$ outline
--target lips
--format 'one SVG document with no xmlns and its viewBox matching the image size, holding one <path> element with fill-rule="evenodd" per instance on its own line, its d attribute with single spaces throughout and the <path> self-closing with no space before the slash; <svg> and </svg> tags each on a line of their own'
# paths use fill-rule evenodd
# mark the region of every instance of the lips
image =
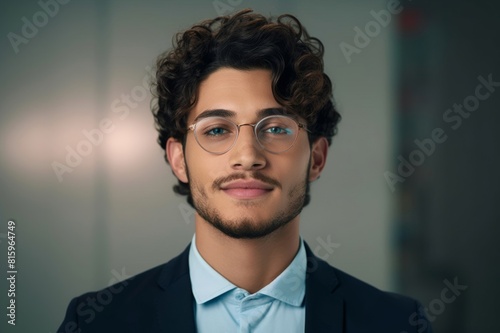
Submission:
<svg viewBox="0 0 500 333">
<path fill-rule="evenodd" d="M 221 185 L 220 189 L 225 193 L 232 197 L 239 199 L 252 199 L 260 197 L 265 195 L 272 191 L 274 187 L 271 185 L 260 181 L 254 180 L 237 180 L 235 181 L 229 182 Z"/>
</svg>

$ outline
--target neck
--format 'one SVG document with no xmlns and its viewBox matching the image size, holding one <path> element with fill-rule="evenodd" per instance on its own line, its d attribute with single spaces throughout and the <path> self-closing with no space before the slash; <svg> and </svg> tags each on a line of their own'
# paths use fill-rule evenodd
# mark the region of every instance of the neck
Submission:
<svg viewBox="0 0 500 333">
<path fill-rule="evenodd" d="M 299 215 L 283 227 L 264 237 L 256 239 L 235 239 L 224 234 L 196 214 L 196 245 L 200 254 L 209 265 L 233 284 L 251 293 L 255 293 L 274 280 L 291 263 L 299 248 Z"/>
</svg>

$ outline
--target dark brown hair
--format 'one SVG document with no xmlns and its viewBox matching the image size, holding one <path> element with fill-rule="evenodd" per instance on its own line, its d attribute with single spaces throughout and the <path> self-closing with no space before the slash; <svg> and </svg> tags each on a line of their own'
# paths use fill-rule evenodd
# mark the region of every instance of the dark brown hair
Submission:
<svg viewBox="0 0 500 333">
<path fill-rule="evenodd" d="M 187 131 L 187 115 L 197 100 L 197 93 L 200 83 L 216 70 L 225 67 L 245 70 L 252 69 L 269 69 L 272 73 L 272 90 L 275 98 L 286 110 L 306 119 L 309 131 L 309 139 L 310 145 L 319 137 L 325 137 L 330 145 L 340 118 L 332 99 L 332 84 L 329 78 L 324 72 L 323 58 L 324 50 L 323 44 L 316 38 L 309 36 L 297 18 L 291 15 L 281 15 L 277 19 L 267 18 L 247 8 L 230 16 L 223 16 L 204 21 L 175 36 L 172 49 L 160 55 L 157 61 L 156 80 L 153 85 L 156 102 L 152 109 L 159 134 L 158 142 L 164 150 L 168 139 L 172 137 L 185 143 L 185 138 Z M 189 184 L 180 182 L 173 187 L 176 193 L 188 196 L 188 202 L 193 206 Z M 309 193 L 306 194 L 305 206 L 310 200 Z"/>
</svg>

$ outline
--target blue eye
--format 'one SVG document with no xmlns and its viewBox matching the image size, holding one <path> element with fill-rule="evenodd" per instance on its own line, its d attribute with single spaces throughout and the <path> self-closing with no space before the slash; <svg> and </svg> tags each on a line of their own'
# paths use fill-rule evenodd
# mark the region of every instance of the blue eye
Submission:
<svg viewBox="0 0 500 333">
<path fill-rule="evenodd" d="M 274 126 L 275 127 L 269 127 L 265 129 L 266 134 L 267 133 L 279 135 L 292 134 L 292 130 L 290 128 L 286 128 Z"/>
<path fill-rule="evenodd" d="M 223 128 L 219 127 L 215 127 L 217 128 L 213 128 L 205 132 L 204 134 L 210 136 L 217 136 L 222 135 L 227 133 L 227 130 Z"/>
</svg>

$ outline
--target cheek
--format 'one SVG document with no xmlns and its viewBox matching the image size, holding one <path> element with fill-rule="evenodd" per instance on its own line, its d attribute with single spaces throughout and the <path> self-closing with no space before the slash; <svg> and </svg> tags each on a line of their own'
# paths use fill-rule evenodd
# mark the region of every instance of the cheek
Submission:
<svg viewBox="0 0 500 333">
<path fill-rule="evenodd" d="M 291 166 L 291 170 L 295 175 L 295 176 L 301 179 L 296 179 L 302 181 L 306 175 L 309 167 L 310 158 L 311 158 L 310 152 L 310 148 L 309 144 L 307 140 L 301 141 L 300 145 L 298 145 L 297 149 L 293 157 L 293 162 L 291 162 L 292 168 Z"/>
<path fill-rule="evenodd" d="M 200 160 L 203 159 L 203 152 L 192 135 L 187 138 L 185 145 L 185 162 L 188 168 L 190 178 L 198 178 L 200 173 Z"/>
<path fill-rule="evenodd" d="M 309 162 L 309 155 L 303 154 L 296 155 L 292 158 L 280 161 L 276 161 L 276 175 L 284 188 L 290 189 L 291 188 L 297 186 L 298 183 L 302 183 L 306 178 L 308 170 Z"/>
<path fill-rule="evenodd" d="M 224 172 L 224 162 L 222 157 L 212 155 L 204 151 L 200 148 L 199 150 L 191 150 L 189 154 L 186 149 L 186 162 L 188 166 L 190 181 L 198 186 L 204 187 L 205 191 L 210 190 L 214 180 L 220 177 L 227 176 L 227 173 Z"/>
</svg>

